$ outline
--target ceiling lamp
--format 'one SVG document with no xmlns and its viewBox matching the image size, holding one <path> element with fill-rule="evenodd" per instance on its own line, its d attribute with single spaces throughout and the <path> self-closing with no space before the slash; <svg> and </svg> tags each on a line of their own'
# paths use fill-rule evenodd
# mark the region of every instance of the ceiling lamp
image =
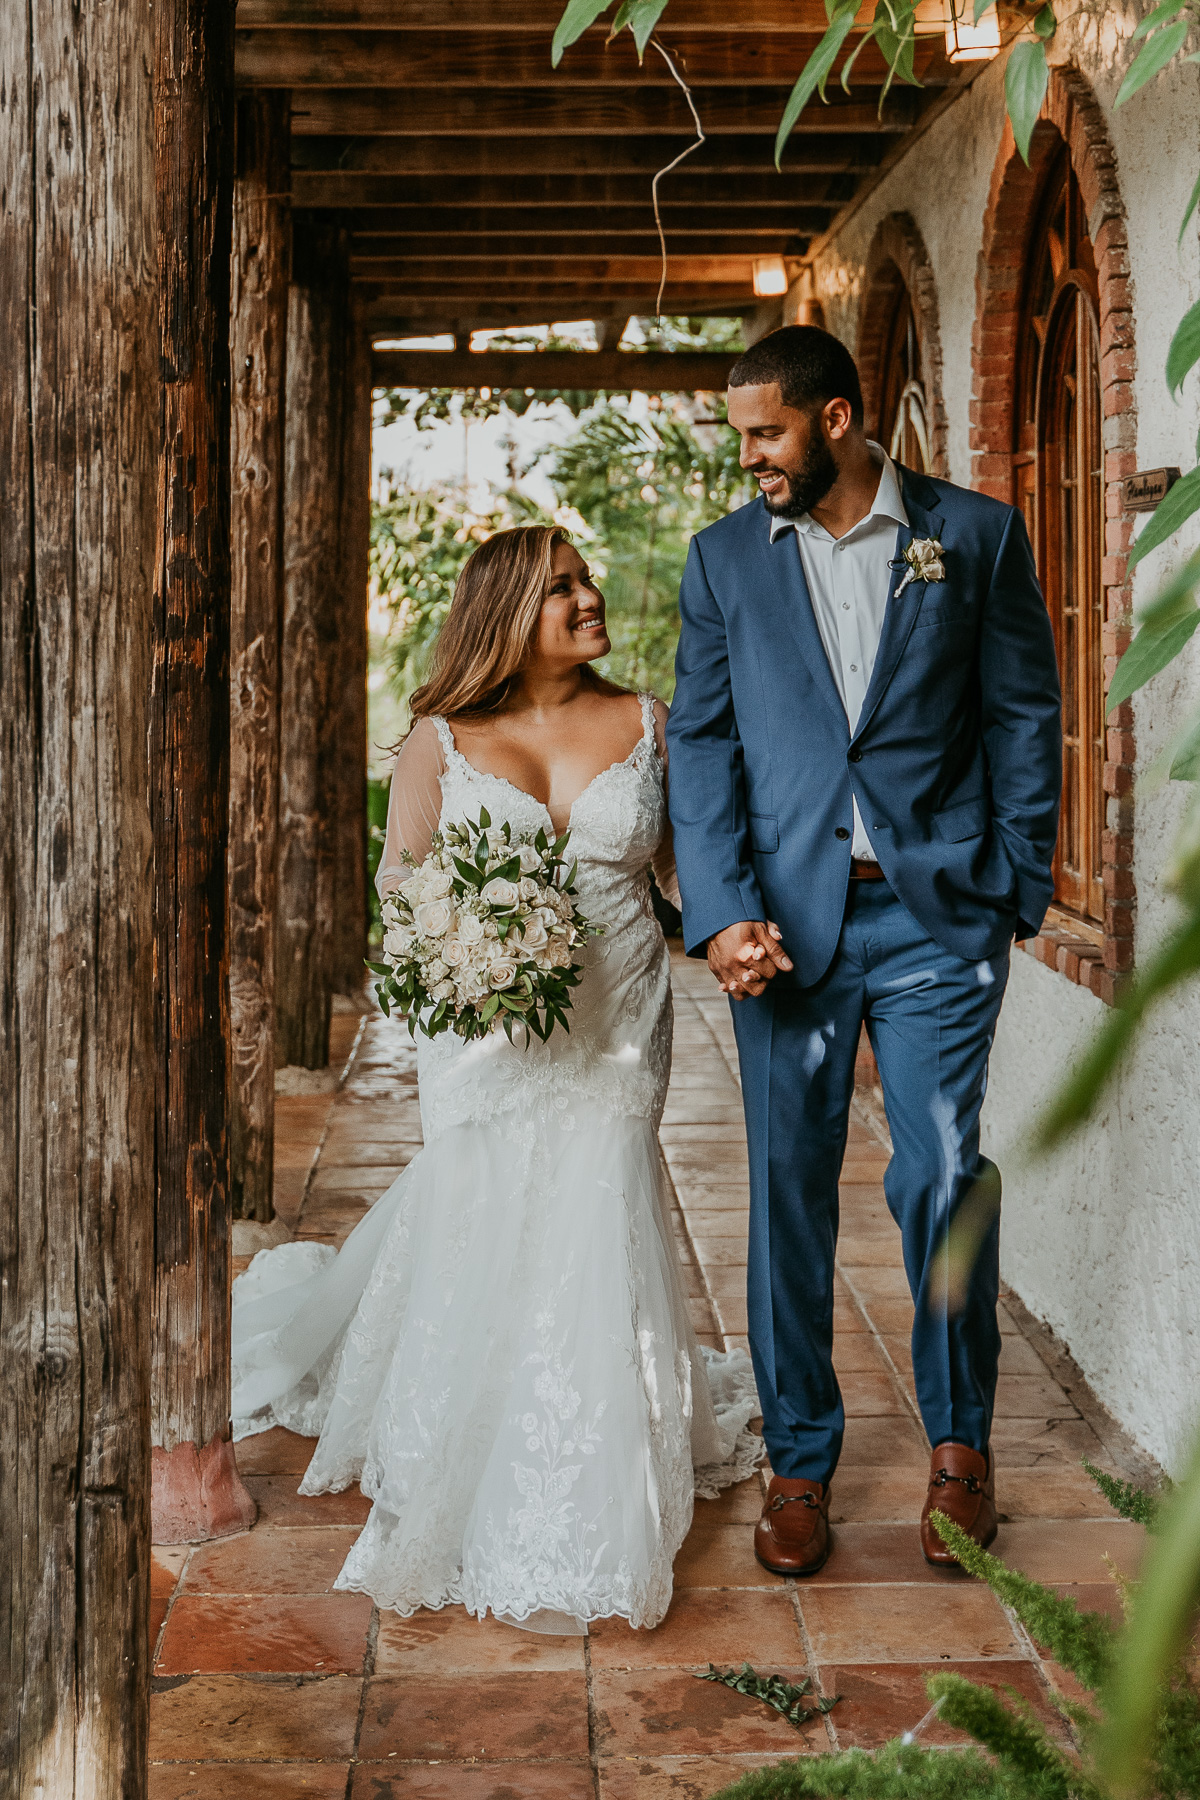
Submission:
<svg viewBox="0 0 1200 1800">
<path fill-rule="evenodd" d="M 999 53 L 1001 46 L 1000 28 L 997 8 L 993 5 L 977 23 L 971 24 L 958 16 L 958 5 L 969 6 L 971 0 L 952 0 L 950 16 L 945 31 L 947 57 L 953 63 L 990 60 Z"/>
<path fill-rule="evenodd" d="M 789 285 L 785 262 L 781 255 L 754 258 L 752 266 L 753 276 L 753 291 L 756 297 L 784 296 Z"/>
</svg>

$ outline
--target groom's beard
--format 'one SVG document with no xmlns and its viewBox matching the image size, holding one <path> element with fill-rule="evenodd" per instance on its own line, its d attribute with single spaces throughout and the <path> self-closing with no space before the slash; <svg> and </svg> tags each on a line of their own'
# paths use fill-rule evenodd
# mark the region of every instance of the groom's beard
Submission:
<svg viewBox="0 0 1200 1800">
<path fill-rule="evenodd" d="M 816 432 L 798 468 L 794 470 L 781 469 L 788 483 L 786 499 L 773 501 L 764 497 L 765 508 L 772 516 L 792 520 L 801 518 L 823 499 L 837 480 L 838 469 L 829 446 L 823 437 Z"/>
</svg>

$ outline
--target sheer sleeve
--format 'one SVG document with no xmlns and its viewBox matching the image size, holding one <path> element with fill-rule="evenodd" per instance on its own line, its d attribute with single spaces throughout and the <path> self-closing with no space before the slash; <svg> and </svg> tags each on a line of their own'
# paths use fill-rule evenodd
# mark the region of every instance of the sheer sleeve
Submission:
<svg viewBox="0 0 1200 1800">
<path fill-rule="evenodd" d="M 663 836 L 651 863 L 653 875 L 660 892 L 677 910 L 683 910 L 675 863 L 671 825 L 668 817 L 665 823 Z M 662 763 L 665 790 L 669 779 L 668 756 L 665 732 L 668 709 L 665 703 L 655 697 L 653 704 L 655 740 L 657 750 Z"/>
<path fill-rule="evenodd" d="M 447 763 L 434 720 L 425 718 L 419 720 L 401 747 L 392 774 L 385 841 L 375 883 L 381 898 L 395 889 L 410 871 L 402 857 L 406 850 L 418 864 L 428 853 L 440 816 L 442 800 L 440 780 Z"/>
</svg>

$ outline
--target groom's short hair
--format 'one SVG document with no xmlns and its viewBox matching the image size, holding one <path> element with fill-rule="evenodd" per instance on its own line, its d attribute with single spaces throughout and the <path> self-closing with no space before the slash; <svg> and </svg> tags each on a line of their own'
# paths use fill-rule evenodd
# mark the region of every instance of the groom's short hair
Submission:
<svg viewBox="0 0 1200 1800">
<path fill-rule="evenodd" d="M 861 428 L 865 417 L 860 381 L 854 360 L 840 340 L 825 330 L 809 325 L 795 325 L 779 328 L 752 345 L 733 366 L 728 378 L 729 387 L 778 384 L 784 404 L 802 411 L 841 397 L 850 403 L 854 423 Z"/>
</svg>

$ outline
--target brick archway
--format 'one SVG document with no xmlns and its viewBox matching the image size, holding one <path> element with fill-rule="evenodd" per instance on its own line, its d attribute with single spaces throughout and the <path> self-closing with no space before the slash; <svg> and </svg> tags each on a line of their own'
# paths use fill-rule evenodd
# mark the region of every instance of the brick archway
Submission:
<svg viewBox="0 0 1200 1800">
<path fill-rule="evenodd" d="M 1031 143 L 1029 167 L 1020 159 L 1008 120 L 990 183 L 976 283 L 976 315 L 973 333 L 970 435 L 973 487 L 1010 503 L 1014 501 L 1014 389 L 1024 269 L 1033 214 L 1044 175 L 1055 152 L 1065 141 L 1084 204 L 1098 274 L 1105 501 L 1103 656 L 1105 688 L 1130 637 L 1131 594 L 1126 569 L 1133 519 L 1124 511 L 1122 481 L 1136 468 L 1135 336 L 1125 211 L 1120 193 L 1116 157 L 1102 110 L 1088 82 L 1072 66 L 1051 69 L 1048 94 Z M 1102 854 L 1106 906 L 1102 946 L 1091 944 L 1052 914 L 1041 936 L 1023 946 L 1038 958 L 1109 1001 L 1134 959 L 1133 817 L 1134 749 L 1132 708 L 1127 702 L 1108 722 L 1103 780 L 1108 807 Z"/>
<path fill-rule="evenodd" d="M 931 473 L 942 478 L 948 478 L 947 419 L 942 390 L 942 351 L 936 287 L 932 265 L 920 230 L 908 212 L 894 212 L 879 222 L 868 250 L 858 328 L 857 354 L 868 432 L 874 437 L 879 435 L 882 369 L 886 330 L 900 282 L 907 288 L 917 329 L 928 412 Z"/>
</svg>

